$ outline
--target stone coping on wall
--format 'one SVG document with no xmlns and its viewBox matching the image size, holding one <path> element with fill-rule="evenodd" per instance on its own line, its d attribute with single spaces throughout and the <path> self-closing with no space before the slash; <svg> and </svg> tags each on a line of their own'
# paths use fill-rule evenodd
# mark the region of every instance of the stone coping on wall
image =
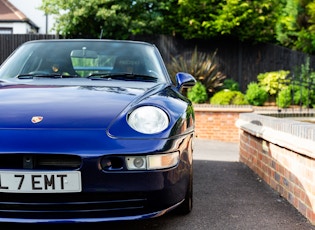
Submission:
<svg viewBox="0 0 315 230">
<path fill-rule="evenodd" d="M 197 111 L 206 111 L 219 112 L 223 111 L 232 112 L 253 112 L 261 114 L 275 115 L 279 117 L 283 116 L 287 116 L 287 114 L 295 114 L 295 116 L 306 116 L 310 114 L 314 114 L 315 113 L 315 109 L 311 109 L 303 108 L 299 106 L 296 106 L 288 108 L 280 108 L 276 106 L 263 106 L 241 105 L 214 105 L 207 103 L 197 104 L 199 103 L 193 103 L 194 110 Z"/>
<path fill-rule="evenodd" d="M 241 112 L 239 113 L 248 112 L 253 112 L 254 110 L 252 106 L 248 105 L 219 105 L 201 104 L 193 104 L 194 110 L 200 112 L 198 111 L 216 112 Z"/>
<path fill-rule="evenodd" d="M 298 121 L 289 117 L 278 118 L 274 115 L 270 114 L 246 113 L 239 114 L 239 118 L 236 122 L 236 126 L 241 129 L 253 135 L 266 140 L 270 142 L 278 145 L 292 150 L 309 157 L 315 159 L 315 124 L 307 122 Z"/>
</svg>

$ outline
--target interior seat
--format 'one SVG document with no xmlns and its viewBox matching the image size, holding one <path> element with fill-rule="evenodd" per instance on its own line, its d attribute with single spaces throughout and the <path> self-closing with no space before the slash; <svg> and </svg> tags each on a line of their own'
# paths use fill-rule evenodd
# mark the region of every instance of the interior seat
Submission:
<svg viewBox="0 0 315 230">
<path fill-rule="evenodd" d="M 144 63 L 139 56 L 120 56 L 116 58 L 115 63 L 113 68 L 113 72 L 116 73 L 120 73 L 139 74 L 143 74 L 146 72 L 146 68 Z"/>
</svg>

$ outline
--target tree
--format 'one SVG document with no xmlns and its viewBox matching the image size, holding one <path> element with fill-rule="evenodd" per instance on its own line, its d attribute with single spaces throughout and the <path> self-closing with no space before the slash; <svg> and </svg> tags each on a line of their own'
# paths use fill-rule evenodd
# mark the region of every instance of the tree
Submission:
<svg viewBox="0 0 315 230">
<path fill-rule="evenodd" d="M 209 38 L 217 36 L 226 35 L 237 37 L 241 40 L 264 41 L 275 41 L 274 28 L 277 17 L 277 13 L 281 6 L 278 0 L 254 0 L 250 1 L 246 0 L 232 0 L 228 1 L 212 0 L 208 1 L 202 0 L 179 0 L 179 26 L 180 32 L 186 39 L 199 38 Z"/>
<path fill-rule="evenodd" d="M 301 16 L 304 20 L 305 25 L 303 26 L 302 27 L 298 34 L 298 37 L 295 43 L 295 48 L 298 50 L 311 54 L 311 53 L 315 54 L 315 2 L 313 1 L 306 1 L 308 2 L 305 6 L 305 14 Z"/>
<path fill-rule="evenodd" d="M 201 0 L 93 0 L 86 1 L 77 0 L 42 0 L 41 9 L 47 14 L 55 16 L 56 20 L 54 28 L 61 36 L 68 38 L 80 37 L 126 39 L 133 35 L 145 35 L 162 34 L 182 37 L 186 39 L 208 39 L 225 36 L 234 37 L 242 41 L 249 41 L 253 43 L 266 42 L 277 44 L 311 54 L 315 54 L 315 5 L 314 0 Z"/>
<path fill-rule="evenodd" d="M 43 0 L 40 9 L 44 11 L 47 14 L 55 16 L 56 20 L 54 27 L 58 34 L 67 38 L 76 37 L 87 37 L 96 38 L 100 37 L 122 39 L 128 38 L 130 35 L 141 34 L 152 34 L 160 30 L 163 17 L 158 9 L 167 7 L 164 2 L 161 2 L 157 0 L 145 1 L 147 0 L 122 0 L 118 1 L 112 0 L 91 0 L 87 1 L 77 0 Z"/>
<path fill-rule="evenodd" d="M 283 8 L 280 12 L 277 24 L 276 25 L 276 36 L 279 43 L 283 46 L 293 49 L 305 52 L 310 54 L 315 52 L 315 4 L 313 0 L 286 0 Z"/>
</svg>

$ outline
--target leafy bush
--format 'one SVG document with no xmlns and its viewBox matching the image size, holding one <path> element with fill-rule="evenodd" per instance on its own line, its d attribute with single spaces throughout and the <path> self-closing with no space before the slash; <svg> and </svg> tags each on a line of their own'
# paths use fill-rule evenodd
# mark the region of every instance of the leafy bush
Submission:
<svg viewBox="0 0 315 230">
<path fill-rule="evenodd" d="M 188 89 L 187 94 L 188 99 L 189 99 L 194 103 L 203 103 L 207 101 L 208 99 L 207 90 L 205 86 L 200 82 L 197 81 L 195 85 L 191 88 Z"/>
<path fill-rule="evenodd" d="M 231 91 L 235 93 L 234 97 L 231 102 L 231 104 L 236 105 L 245 105 L 249 104 L 245 97 L 245 95 L 239 91 Z"/>
<path fill-rule="evenodd" d="M 300 68 L 296 68 L 294 75 L 296 77 L 292 79 L 291 83 L 290 88 L 293 93 L 293 101 L 294 105 L 302 105 L 305 107 L 314 107 L 315 99 L 315 73 L 311 67 L 310 62 L 310 57 L 307 57 L 304 64 L 301 64 Z"/>
<path fill-rule="evenodd" d="M 244 105 L 248 104 L 247 100 L 245 98 L 244 94 L 239 91 L 223 90 L 214 94 L 213 97 L 210 98 L 210 104 L 215 105 Z"/>
<path fill-rule="evenodd" d="M 246 100 L 252 105 L 259 106 L 263 105 L 267 100 L 268 99 L 268 95 L 267 91 L 263 88 L 257 83 L 256 82 L 252 82 L 247 85 L 247 89 L 245 95 Z"/>
<path fill-rule="evenodd" d="M 276 103 L 278 107 L 283 108 L 287 108 L 291 105 L 292 99 L 291 92 L 290 88 L 287 88 L 283 90 L 278 93 L 278 97 L 276 99 Z"/>
<path fill-rule="evenodd" d="M 239 83 L 237 82 L 233 79 L 225 79 L 223 82 L 223 86 L 220 88 L 221 90 L 226 89 L 233 91 L 240 91 L 239 87 Z"/>
<path fill-rule="evenodd" d="M 219 91 L 219 89 L 223 84 L 223 82 L 226 77 L 226 75 L 222 73 L 219 69 L 219 65 L 216 56 L 216 52 L 211 54 L 198 51 L 196 47 L 194 50 L 189 52 L 185 52 L 177 56 L 171 58 L 171 62 L 167 66 L 169 72 L 173 81 L 176 73 L 179 72 L 185 72 L 189 73 L 194 76 L 196 80 L 200 82 L 206 87 L 207 91 L 208 97 L 212 96 L 215 92 Z"/>
<path fill-rule="evenodd" d="M 258 84 L 271 96 L 276 96 L 279 91 L 287 87 L 287 86 L 290 82 L 287 78 L 288 74 L 289 76 L 290 71 L 280 70 L 279 71 L 269 72 L 264 73 L 260 73 L 257 77 L 258 81 Z"/>
<path fill-rule="evenodd" d="M 308 90 L 306 87 L 297 85 L 291 85 L 281 91 L 280 91 L 276 100 L 277 105 L 281 108 L 288 108 L 291 104 L 296 105 L 302 105 L 302 106 L 307 108 L 312 106 L 315 102 L 315 98 L 314 91 L 312 90 Z"/>
<path fill-rule="evenodd" d="M 314 92 L 313 90 L 309 90 L 305 87 L 303 86 L 299 86 L 295 85 L 293 88 L 294 96 L 293 100 L 295 105 L 300 105 L 300 104 L 304 107 L 309 108 L 315 101 L 314 96 Z"/>
</svg>

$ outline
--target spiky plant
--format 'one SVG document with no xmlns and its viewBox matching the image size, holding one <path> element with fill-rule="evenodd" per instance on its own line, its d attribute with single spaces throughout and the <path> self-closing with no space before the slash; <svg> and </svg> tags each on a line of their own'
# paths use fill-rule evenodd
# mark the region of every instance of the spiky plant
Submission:
<svg viewBox="0 0 315 230">
<path fill-rule="evenodd" d="M 222 73 L 219 69 L 219 65 L 216 56 L 217 51 L 212 53 L 198 52 L 197 47 L 192 51 L 188 51 L 176 56 L 171 57 L 171 62 L 167 66 L 169 73 L 173 78 L 177 72 L 185 72 L 189 73 L 195 77 L 197 81 L 201 82 L 205 86 L 207 90 L 208 96 L 211 97 L 215 92 L 219 91 L 219 88 L 223 85 L 226 75 Z"/>
</svg>

